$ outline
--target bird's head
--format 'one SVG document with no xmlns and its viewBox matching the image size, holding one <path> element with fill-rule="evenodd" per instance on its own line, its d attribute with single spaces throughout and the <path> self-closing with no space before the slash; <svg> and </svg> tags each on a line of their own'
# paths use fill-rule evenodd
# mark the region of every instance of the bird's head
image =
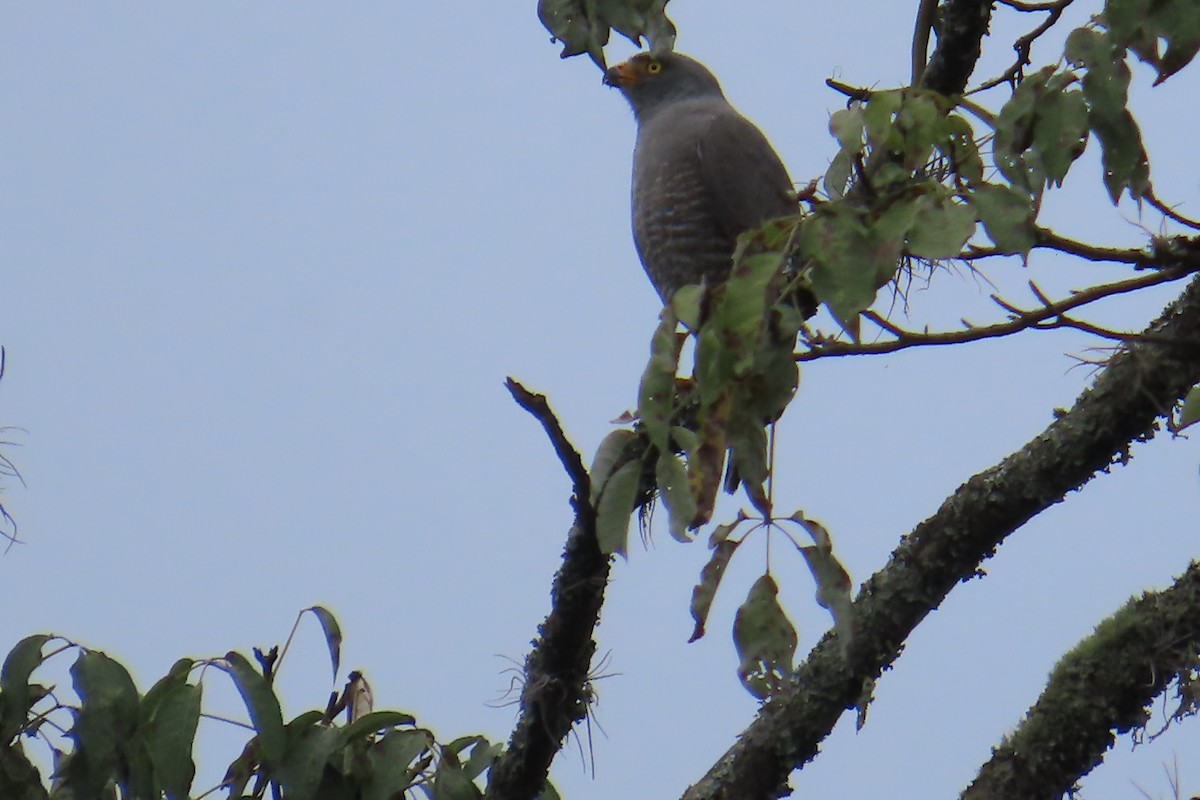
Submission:
<svg viewBox="0 0 1200 800">
<path fill-rule="evenodd" d="M 618 88 L 627 99 L 639 120 L 659 108 L 673 102 L 704 97 L 724 97 L 719 83 L 706 67 L 692 58 L 676 53 L 653 54 L 644 52 L 610 68 L 604 74 L 604 84 Z"/>
</svg>

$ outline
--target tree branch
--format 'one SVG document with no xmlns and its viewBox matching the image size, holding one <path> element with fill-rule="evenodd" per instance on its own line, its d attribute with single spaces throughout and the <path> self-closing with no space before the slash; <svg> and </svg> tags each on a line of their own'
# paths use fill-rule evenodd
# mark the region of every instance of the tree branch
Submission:
<svg viewBox="0 0 1200 800">
<path fill-rule="evenodd" d="M 1017 54 L 1017 60 L 1000 75 L 983 83 L 971 92 L 981 92 L 1005 83 L 1014 84 L 1023 78 L 1023 70 L 1030 62 L 1030 53 L 1033 43 L 1057 23 L 1066 7 L 1074 0 L 1057 0 L 1057 2 L 1033 4 L 1019 3 L 1009 0 L 1003 3 L 1021 12 L 1048 11 L 1047 17 L 1035 28 L 1015 41 L 1013 47 Z"/>
<path fill-rule="evenodd" d="M 551 591 L 552 609 L 538 629 L 539 635 L 526 659 L 519 717 L 506 749 L 491 767 L 485 797 L 491 800 L 528 800 L 542 792 L 550 765 L 574 723 L 585 718 L 589 694 L 584 689 L 596 645 L 592 636 L 599 617 L 612 559 L 600 553 L 595 534 L 595 512 L 590 502 L 590 478 L 577 451 L 571 446 L 544 395 L 534 394 L 510 377 L 505 385 L 518 403 L 541 423 L 574 485 L 571 501 L 576 517 L 567 537 L 562 565 L 554 578 Z"/>
<path fill-rule="evenodd" d="M 1056 800 L 1101 761 L 1104 752 L 1114 744 L 1113 729 L 1122 733 L 1145 725 L 1150 715 L 1147 709 L 1178 675 L 1194 670 L 1200 653 L 1200 564 L 1193 562 L 1168 590 L 1144 594 L 1101 623 L 1095 631 L 1057 664 L 1039 700 L 1032 706 L 1020 726 L 994 752 L 962 796 L 965 800 L 1017 797 Z"/>
<path fill-rule="evenodd" d="M 937 45 L 924 70 L 922 81 L 924 87 L 948 96 L 961 94 L 980 56 L 982 38 L 987 32 L 992 12 L 992 0 L 946 0 L 941 6 Z"/>
<path fill-rule="evenodd" d="M 846 709 L 865 704 L 864 696 L 883 670 L 896 660 L 905 640 L 928 613 L 937 608 L 956 584 L 975 575 L 979 565 L 1015 530 L 1099 473 L 1127 460 L 1131 443 L 1153 438 L 1159 418 L 1165 416 L 1200 377 L 1200 279 L 1195 279 L 1144 333 L 1156 341 L 1132 343 L 1116 354 L 1069 411 L 1056 418 L 1045 431 L 995 466 L 970 478 L 895 549 L 887 566 L 864 583 L 853 605 L 854 638 L 844 646 L 831 631 L 819 642 L 785 690 L 764 704 L 755 720 L 701 781 L 684 793 L 685 800 L 754 800 L 786 795 L 788 774 L 814 757 L 818 747 Z"/>
</svg>

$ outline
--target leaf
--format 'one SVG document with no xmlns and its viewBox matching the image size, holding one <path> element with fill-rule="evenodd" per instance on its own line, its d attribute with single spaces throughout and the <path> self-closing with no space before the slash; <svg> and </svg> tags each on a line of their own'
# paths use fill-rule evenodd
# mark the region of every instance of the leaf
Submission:
<svg viewBox="0 0 1200 800">
<path fill-rule="evenodd" d="M 691 614 L 695 622 L 693 633 L 689 639 L 689 643 L 696 641 L 704 635 L 707 618 L 725 570 L 734 552 L 740 543 L 739 540 L 723 539 L 715 543 L 710 559 L 702 569 L 699 581 L 693 589 L 690 607 Z"/>
<path fill-rule="evenodd" d="M 382 730 L 403 725 L 414 725 L 416 721 L 412 715 L 401 712 L 383 710 L 371 712 L 340 728 L 343 744 L 357 738 L 368 736 Z"/>
<path fill-rule="evenodd" d="M 731 412 L 728 428 L 728 446 L 748 497 L 755 508 L 765 517 L 771 516 L 771 503 L 763 487 L 769 471 L 767 447 L 767 433 L 759 419 L 746 413 L 744 409 L 735 407 Z"/>
<path fill-rule="evenodd" d="M 1069 34 L 1066 44 L 1066 56 L 1071 62 L 1087 69 L 1082 81 L 1084 97 L 1087 103 L 1089 125 L 1101 143 L 1105 183 L 1114 206 L 1127 189 L 1133 199 L 1140 199 L 1149 186 L 1149 165 L 1137 125 L 1126 106 L 1130 72 L 1122 55 L 1108 38 L 1097 30 L 1080 28 Z"/>
<path fill-rule="evenodd" d="M 192 754 L 201 708 L 202 691 L 200 686 L 188 683 L 186 678 L 193 662 L 189 659 L 180 659 L 170 673 L 148 692 L 142 704 L 143 729 L 141 733 L 156 780 L 171 800 L 188 798 L 195 775 L 195 765 Z"/>
<path fill-rule="evenodd" d="M 482 794 L 466 773 L 453 754 L 444 749 L 433 779 L 433 792 L 432 796 L 434 800 L 481 800 Z"/>
<path fill-rule="evenodd" d="M 974 137 L 974 133 L 969 122 L 959 115 L 951 114 L 946 117 L 943 123 L 944 135 L 938 146 L 944 156 L 950 161 L 955 172 L 969 185 L 982 181 L 983 165 Z"/>
<path fill-rule="evenodd" d="M 797 642 L 796 630 L 778 603 L 778 588 L 774 580 L 768 573 L 759 578 L 751 588 L 746 600 L 736 613 L 733 631 L 734 640 L 740 661 L 738 675 L 746 689 L 756 697 L 763 700 L 779 689 L 790 676 Z"/>
<path fill-rule="evenodd" d="M 975 230 L 976 222 L 974 209 L 967 205 L 952 202 L 949 197 L 935 198 L 929 194 L 917 199 L 917 216 L 908 234 L 908 251 L 913 256 L 930 260 L 947 259 L 958 255 Z"/>
<path fill-rule="evenodd" d="M 277 767 L 284 753 L 286 743 L 280 706 L 271 686 L 246 658 L 237 652 L 231 651 L 224 656 L 229 665 L 228 670 L 246 706 L 253 725 L 257 732 L 258 752 L 263 762 L 270 767 Z"/>
<path fill-rule="evenodd" d="M 632 431 L 625 429 L 619 429 L 611 432 L 602 440 L 593 459 L 589 473 L 591 488 L 590 502 L 594 504 L 606 485 L 614 470 L 628 461 L 631 448 L 638 440 L 638 436 Z"/>
<path fill-rule="evenodd" d="M 70 669 L 76 694 L 80 697 L 80 708 L 70 735 L 77 744 L 67 770 L 66 783 L 77 797 L 97 797 L 114 776 L 123 750 L 131 740 L 138 725 L 138 693 L 127 669 L 98 650 L 81 653 Z"/>
<path fill-rule="evenodd" d="M 703 286 L 690 284 L 679 288 L 673 296 L 670 305 L 671 311 L 678 320 L 689 330 L 694 331 L 700 326 L 701 306 L 704 294 Z"/>
<path fill-rule="evenodd" d="M 699 422 L 699 444 L 689 456 L 688 463 L 689 489 L 696 502 L 695 524 L 701 525 L 711 519 L 725 464 L 726 450 L 726 428 L 731 402 L 731 393 L 727 390 L 714 402 L 701 408 Z"/>
<path fill-rule="evenodd" d="M 1131 48 L 1141 60 L 1156 68 L 1159 73 L 1153 85 L 1158 85 L 1188 64 L 1200 50 L 1200 16 L 1191 0 L 1109 0 L 1104 7 L 1104 20 L 1118 46 Z M 1165 43 L 1165 48 L 1160 49 L 1160 43 Z"/>
<path fill-rule="evenodd" d="M 831 204 L 806 218 L 799 236 L 799 248 L 802 259 L 812 264 L 812 288 L 818 300 L 825 303 L 841 325 L 849 331 L 855 330 L 858 314 L 873 303 L 878 289 L 895 274 L 902 250 L 905 225 L 897 237 L 895 227 L 879 232 L 869 231 L 859 213 L 843 204 Z M 904 204 L 897 203 L 893 206 L 899 210 Z"/>
<path fill-rule="evenodd" d="M 989 237 L 1000 251 L 1006 253 L 1027 256 L 1036 242 L 1036 235 L 1033 224 L 1033 206 L 1029 196 L 1008 186 L 984 183 L 972 187 L 970 197 L 971 204 L 979 216 Z"/>
<path fill-rule="evenodd" d="M 340 647 L 343 639 L 339 624 L 333 614 L 322 606 L 315 605 L 304 610 L 311 612 L 316 617 L 322 628 L 330 656 L 334 679 L 336 679 L 340 661 Z"/>
<path fill-rule="evenodd" d="M 411 785 L 419 770 L 412 762 L 429 752 L 434 742 L 431 734 L 424 730 L 392 730 L 367 750 L 367 758 L 371 767 L 363 792 L 363 800 L 391 800 Z"/>
<path fill-rule="evenodd" d="M 619 554 L 625 556 L 627 551 L 628 529 L 638 490 L 641 470 L 641 464 L 637 461 L 630 461 L 619 468 L 607 481 L 596 504 L 596 525 L 598 544 L 603 555 Z"/>
<path fill-rule="evenodd" d="M 673 538 L 684 543 L 692 541 L 688 531 L 696 516 L 697 506 L 689 487 L 687 469 L 682 460 L 673 453 L 666 451 L 660 453 L 656 468 L 656 481 L 661 496 L 667 508 L 669 516 L 669 529 Z"/>
<path fill-rule="evenodd" d="M 652 50 L 659 52 L 672 50 L 676 29 L 663 11 L 668 0 L 538 0 L 538 17 L 555 40 L 563 44 L 562 59 L 587 52 L 595 63 L 603 68 L 605 64 L 603 47 L 608 41 L 611 29 L 616 30 L 639 46 L 642 37 L 648 38 Z"/>
<path fill-rule="evenodd" d="M 1036 155 L 1028 152 L 1032 144 L 1038 98 L 1054 68 L 1048 68 L 1026 75 L 997 115 L 993 143 L 993 161 L 1002 175 L 1015 186 L 1035 195 L 1040 193 L 1045 181 Z"/>
<path fill-rule="evenodd" d="M 852 633 L 851 617 L 852 613 L 851 582 L 848 574 L 840 562 L 833 554 L 832 541 L 826 528 L 818 522 L 806 518 L 799 510 L 789 518 L 802 525 L 813 538 L 815 545 L 799 548 L 817 584 L 816 595 L 817 604 L 830 611 L 843 649 L 849 645 Z"/>
<path fill-rule="evenodd" d="M 310 800 L 316 797 L 331 755 L 339 749 L 343 743 L 340 731 L 317 720 L 306 718 L 289 724 L 286 730 L 286 747 L 278 768 L 278 778 L 288 800 Z"/>
<path fill-rule="evenodd" d="M 1047 181 L 1061 186 L 1070 166 L 1085 150 L 1088 134 L 1088 121 L 1087 108 L 1083 93 L 1078 90 L 1065 90 L 1064 85 L 1071 76 L 1060 73 L 1047 80 L 1047 91 L 1040 96 L 1037 103 L 1037 114 L 1034 122 L 1032 146 L 1037 152 L 1045 171 Z"/>
<path fill-rule="evenodd" d="M 0 671 L 0 695 L 3 699 L 0 709 L 0 744 L 8 744 L 24 726 L 32 706 L 40 697 L 30 692 L 29 679 L 32 673 L 43 661 L 42 648 L 51 637 L 43 633 L 26 637 L 16 644 L 8 654 Z"/>
<path fill-rule="evenodd" d="M 676 332 L 678 322 L 668 307 L 663 310 L 661 319 L 651 342 L 651 356 L 643 373 L 639 389 L 638 415 L 649 439 L 661 452 L 668 450 L 668 432 L 675 399 L 675 381 L 684 336 Z"/>
<path fill-rule="evenodd" d="M 40 774 L 26 756 L 19 741 L 0 749 L 0 796 L 8 800 L 48 800 L 48 794 L 43 786 Z"/>
</svg>

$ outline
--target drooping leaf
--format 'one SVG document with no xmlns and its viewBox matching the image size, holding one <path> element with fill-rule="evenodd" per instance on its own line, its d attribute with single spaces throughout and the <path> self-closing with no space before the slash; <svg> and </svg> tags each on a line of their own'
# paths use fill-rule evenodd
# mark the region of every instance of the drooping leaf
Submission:
<svg viewBox="0 0 1200 800">
<path fill-rule="evenodd" d="M 1129 48 L 1143 61 L 1157 69 L 1156 86 L 1191 62 L 1200 49 L 1200 18 L 1192 0 L 1108 0 L 1104 8 L 1103 18 L 1118 46 Z"/>
<path fill-rule="evenodd" d="M 725 538 L 715 544 L 711 557 L 702 569 L 699 581 L 693 589 L 690 607 L 690 611 L 695 623 L 693 632 L 688 641 L 693 643 L 705 634 L 706 622 L 722 578 L 730 560 L 740 541 Z"/>
<path fill-rule="evenodd" d="M 605 436 L 598 447 L 589 472 L 591 491 L 590 502 L 595 503 L 615 469 L 627 462 L 633 445 L 639 440 L 633 431 L 626 429 L 617 429 Z"/>
<path fill-rule="evenodd" d="M 831 204 L 806 219 L 799 236 L 799 247 L 802 258 L 812 266 L 812 288 L 818 300 L 825 303 L 842 326 L 852 332 L 857 329 L 856 322 L 858 314 L 873 304 L 877 291 L 896 273 L 907 226 L 893 226 L 884 234 L 870 231 L 859 213 L 843 204 Z M 899 212 L 905 204 L 896 203 L 893 207 Z M 901 228 L 898 239 L 895 231 Z"/>
<path fill-rule="evenodd" d="M 695 520 L 697 525 L 705 524 L 711 517 L 715 506 L 716 496 L 719 491 L 726 458 L 727 425 L 732 393 L 726 390 L 717 400 L 701 408 L 699 422 L 699 444 L 688 458 L 688 471 L 689 487 L 696 504 Z"/>
<path fill-rule="evenodd" d="M 316 617 L 322 628 L 329 653 L 334 677 L 336 679 L 340 662 L 340 648 L 343 638 L 338 622 L 332 613 L 323 607 L 315 605 L 304 610 L 312 613 Z"/>
<path fill-rule="evenodd" d="M 733 631 L 735 645 L 740 659 L 738 675 L 746 689 L 757 698 L 764 699 L 779 689 L 792 673 L 794 655 L 797 643 L 796 630 L 777 601 L 778 588 L 774 580 L 768 573 L 759 578 L 751 588 L 746 600 L 737 611 Z"/>
<path fill-rule="evenodd" d="M 660 452 L 656 467 L 656 481 L 660 495 L 667 508 L 669 516 L 669 529 L 672 537 L 681 542 L 691 542 L 688 530 L 696 516 L 697 506 L 689 487 L 687 469 L 682 460 L 672 452 Z"/>
<path fill-rule="evenodd" d="M 746 413 L 744 409 L 734 407 L 731 412 L 728 427 L 728 446 L 745 490 L 753 506 L 765 517 L 771 516 L 771 503 L 764 486 L 769 470 L 766 429 L 759 418 Z"/>
<path fill-rule="evenodd" d="M 970 198 L 971 204 L 979 216 L 989 237 L 998 249 L 1006 253 L 1027 256 L 1036 242 L 1036 235 L 1033 224 L 1033 208 L 1031 198 L 1025 193 L 1003 185 L 983 183 L 972 187 Z"/>
<path fill-rule="evenodd" d="M 26 756 L 19 741 L 0 749 L 0 796 L 8 800 L 48 800 L 48 794 L 42 783 L 41 775 Z"/>
<path fill-rule="evenodd" d="M 967 184 L 973 184 L 982 180 L 983 164 L 971 125 L 961 116 L 952 113 L 944 119 L 944 135 L 938 145 L 944 157 L 951 163 L 953 169 Z"/>
<path fill-rule="evenodd" d="M 677 332 L 677 320 L 668 306 L 663 311 L 651 343 L 651 356 L 643 373 L 639 389 L 638 415 L 649 439 L 661 451 L 668 450 L 668 433 L 675 400 L 675 383 L 681 349 L 684 337 Z"/>
<path fill-rule="evenodd" d="M 147 694 L 142 703 L 142 735 L 157 783 L 171 800 L 186 800 L 190 795 L 191 786 L 195 776 L 195 765 L 192 752 L 200 715 L 202 690 L 200 686 L 188 683 L 186 679 L 193 663 L 191 659 L 178 660 L 168 675 L 157 683 Z"/>
<path fill-rule="evenodd" d="M 628 529 L 639 486 L 641 464 L 637 461 L 630 461 L 615 471 L 606 482 L 596 504 L 596 524 L 598 544 L 602 553 L 606 555 L 617 554 L 625 556 L 627 552 Z"/>
<path fill-rule="evenodd" d="M 556 41 L 563 43 L 562 59 L 587 52 L 596 64 L 603 68 L 605 64 L 603 49 L 610 36 L 610 29 L 615 30 L 638 45 L 643 37 L 649 40 L 651 48 L 655 53 L 672 50 L 676 30 L 665 14 L 666 0 L 538 0 L 538 17 Z"/>
<path fill-rule="evenodd" d="M 975 211 L 968 205 L 953 202 L 949 196 L 936 197 L 927 193 L 916 201 L 917 214 L 908 234 L 908 250 L 912 256 L 932 260 L 947 259 L 958 255 L 966 242 L 974 232 L 976 224 Z"/>
<path fill-rule="evenodd" d="M 852 610 L 851 583 L 848 573 L 833 553 L 832 540 L 826 528 L 818 522 L 807 518 L 799 511 L 789 518 L 801 524 L 811 535 L 815 544 L 799 548 L 817 584 L 816 595 L 817 603 L 831 612 L 842 648 L 849 646 L 852 630 L 851 618 Z"/>
<path fill-rule="evenodd" d="M 271 686 L 247 659 L 239 653 L 232 651 L 224 656 L 229 665 L 229 672 L 246 706 L 253 725 L 257 733 L 258 753 L 264 763 L 271 767 L 277 767 L 283 755 L 286 743 L 280 706 Z"/>
<path fill-rule="evenodd" d="M 1114 205 L 1127 189 L 1133 199 L 1139 199 L 1149 186 L 1149 165 L 1138 127 L 1126 106 L 1130 72 L 1122 53 L 1106 35 L 1094 29 L 1081 28 L 1073 31 L 1067 38 L 1065 54 L 1071 62 L 1087 69 L 1082 81 L 1083 94 L 1087 104 L 1089 125 L 1101 143 L 1105 184 Z"/>
<path fill-rule="evenodd" d="M 0 671 L 0 697 L 4 698 L 0 708 L 0 744 L 5 744 L 14 738 L 24 725 L 33 704 L 38 698 L 30 691 L 29 680 L 31 673 L 43 662 L 42 647 L 52 637 L 42 634 L 27 636 L 16 644 L 8 654 Z"/>
<path fill-rule="evenodd" d="M 1085 151 L 1088 135 L 1088 121 L 1087 108 L 1083 93 L 1077 89 L 1067 88 L 1075 78 L 1071 73 L 1056 73 L 1046 81 L 1045 90 L 1037 99 L 1037 112 L 1033 127 L 1032 147 L 1038 154 L 1048 181 L 1060 186 L 1072 163 Z"/>
<path fill-rule="evenodd" d="M 97 797 L 109 781 L 115 777 L 123 750 L 131 741 L 138 726 L 139 708 L 138 692 L 127 670 L 120 664 L 99 651 L 90 651 L 81 653 L 70 669 L 76 694 L 80 697 L 80 709 L 70 735 L 77 744 L 64 781 L 78 797 Z"/>
<path fill-rule="evenodd" d="M 433 782 L 433 800 L 481 800 L 482 794 L 467 774 L 454 752 L 447 748 L 443 748 L 442 755 L 437 767 Z"/>
</svg>

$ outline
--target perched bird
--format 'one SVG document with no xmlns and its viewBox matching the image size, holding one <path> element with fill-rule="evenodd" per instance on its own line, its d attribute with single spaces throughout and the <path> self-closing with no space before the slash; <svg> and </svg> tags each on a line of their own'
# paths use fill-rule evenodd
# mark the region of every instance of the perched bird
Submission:
<svg viewBox="0 0 1200 800">
<path fill-rule="evenodd" d="M 632 190 L 632 219 L 635 244 L 645 271 L 665 305 L 681 286 L 704 282 L 711 286 L 728 278 L 737 236 L 773 218 L 797 213 L 797 202 L 786 169 L 761 131 L 728 103 L 714 75 L 700 62 L 678 53 L 640 53 L 606 71 L 603 82 L 620 90 L 632 107 L 638 127 L 633 163 Z"/>
</svg>

